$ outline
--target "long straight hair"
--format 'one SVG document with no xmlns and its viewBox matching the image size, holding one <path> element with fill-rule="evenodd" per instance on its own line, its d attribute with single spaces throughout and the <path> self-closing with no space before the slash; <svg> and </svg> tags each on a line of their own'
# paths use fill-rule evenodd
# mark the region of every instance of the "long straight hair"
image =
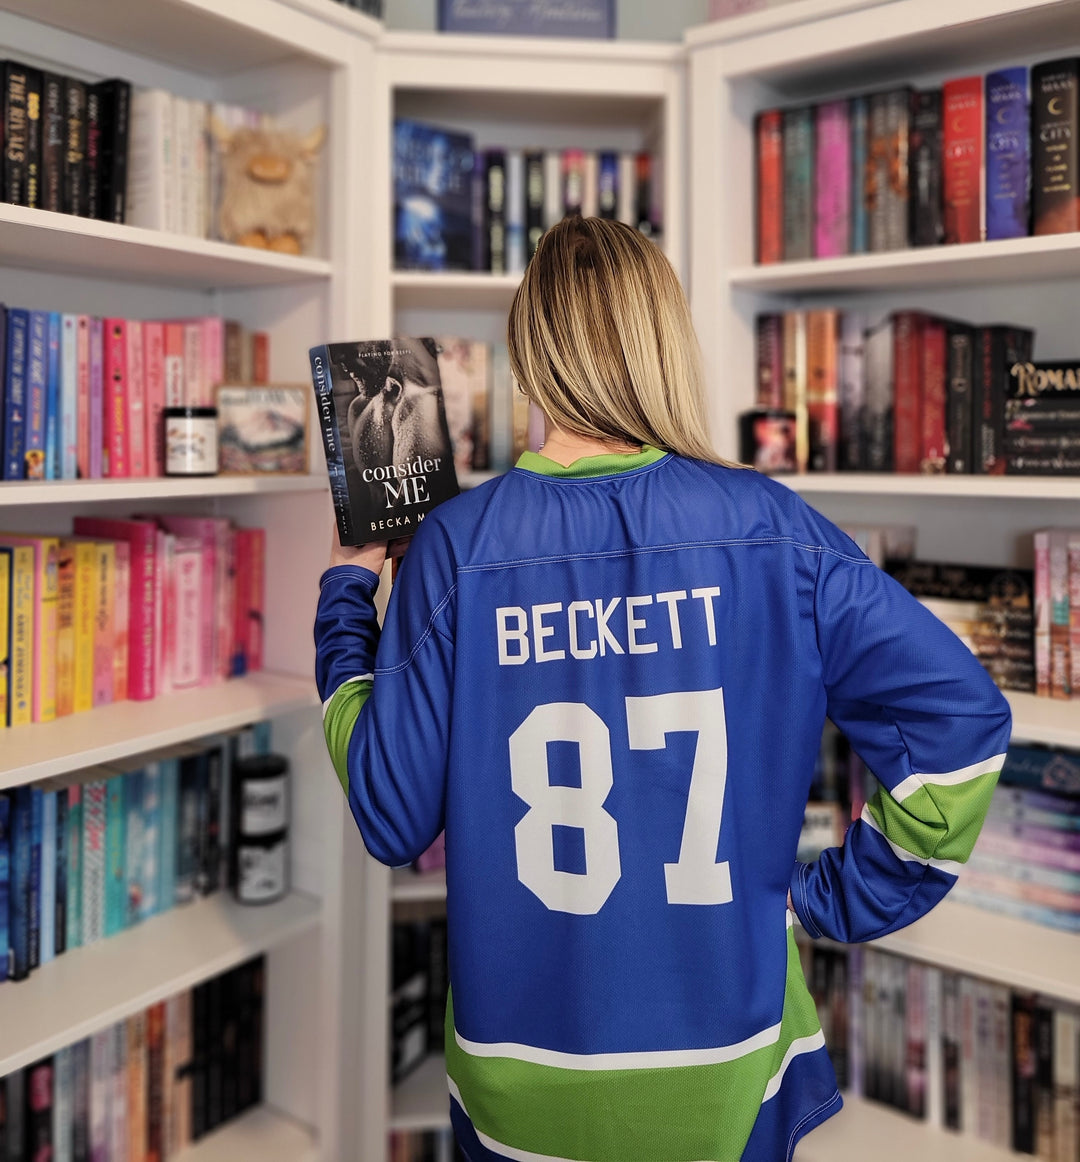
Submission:
<svg viewBox="0 0 1080 1162">
<path fill-rule="evenodd" d="M 671 264 L 656 245 L 628 225 L 600 218 L 570 216 L 544 233 L 514 298 L 508 321 L 508 345 L 512 371 L 522 390 L 556 427 L 585 437 L 624 444 L 647 444 L 685 456 L 716 463 L 726 463 L 713 451 L 708 438 L 700 350 L 685 295 Z"/>
</svg>

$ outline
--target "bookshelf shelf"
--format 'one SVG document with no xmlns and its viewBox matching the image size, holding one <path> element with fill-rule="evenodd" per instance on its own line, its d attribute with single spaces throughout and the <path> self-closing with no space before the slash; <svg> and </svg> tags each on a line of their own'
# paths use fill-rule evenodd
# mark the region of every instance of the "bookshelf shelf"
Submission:
<svg viewBox="0 0 1080 1162">
<path fill-rule="evenodd" d="M 5 1031 L 0 1052 L 0 1075 L 24 1066 L 174 994 L 220 974 L 254 956 L 317 928 L 322 910 L 318 900 L 295 892 L 275 904 L 259 907 L 242 906 L 221 892 L 194 903 L 170 910 L 134 928 L 63 955 L 34 971 L 27 980 L 0 986 L 0 1027 Z"/>
<path fill-rule="evenodd" d="M 318 1162 L 320 1154 L 317 1144 L 309 1130 L 299 1123 L 264 1105 L 249 1111 L 177 1154 L 177 1162 L 235 1162 L 239 1159 L 257 1159 L 261 1162 Z"/>
<path fill-rule="evenodd" d="M 482 272 L 439 272 L 395 271 L 391 277 L 391 288 L 396 309 L 460 309 L 479 310 L 508 309 L 520 281 L 519 275 L 501 275 Z"/>
<path fill-rule="evenodd" d="M 450 1125 L 448 1092 L 445 1061 L 441 1054 L 432 1054 L 391 1091 L 392 1107 L 389 1126 L 391 1131 L 419 1131 L 443 1128 Z"/>
<path fill-rule="evenodd" d="M 1045 236 L 903 250 L 887 253 L 733 268 L 728 282 L 737 289 L 786 294 L 879 290 L 890 291 L 933 283 L 934 287 L 979 285 L 992 282 L 1013 282 L 1070 279 L 1080 276 L 1080 233 Z"/>
<path fill-rule="evenodd" d="M 1080 500 L 1080 477 L 1041 477 L 962 475 L 923 475 L 852 473 L 822 473 L 814 474 L 776 476 L 778 480 L 802 495 L 830 494 L 889 497 L 968 498 L 979 501 L 995 499 L 1042 500 Z"/>
<path fill-rule="evenodd" d="M 393 872 L 391 893 L 393 902 L 417 902 L 445 900 L 447 893 L 445 873 L 443 870 L 419 874 L 409 869 L 398 869 Z"/>
<path fill-rule="evenodd" d="M 182 235 L 166 233 L 7 204 L 0 207 L 0 263 L 7 267 L 89 274 L 99 278 L 121 278 L 156 284 L 164 282 L 198 289 L 260 287 L 328 281 L 332 264 L 319 258 L 298 257 Z"/>
<path fill-rule="evenodd" d="M 1013 712 L 1012 738 L 1019 741 L 1037 742 L 1055 746 L 1080 747 L 1080 706 L 1077 702 L 1037 696 L 1033 694 L 1007 690 L 1006 695 Z"/>
<path fill-rule="evenodd" d="M 38 780 L 228 730 L 297 709 L 316 706 L 317 696 L 312 680 L 264 672 L 143 702 L 125 701 L 49 722 L 7 729 L 0 733 L 0 789 Z"/>
<path fill-rule="evenodd" d="M 795 1151 L 794 1162 L 863 1162 L 871 1155 L 879 1162 L 907 1162 L 916 1157 L 922 1162 L 1007 1162 L 1025 1157 L 969 1136 L 929 1127 L 925 1123 L 876 1103 L 845 1094 L 843 1110 L 805 1137 Z"/>
<path fill-rule="evenodd" d="M 31 482 L 6 482 L 0 485 L 0 509 L 10 507 L 19 509 L 29 505 L 62 505 L 165 500 L 329 491 L 325 473 L 290 476 L 229 476 L 190 478 L 148 478 Z"/>
</svg>

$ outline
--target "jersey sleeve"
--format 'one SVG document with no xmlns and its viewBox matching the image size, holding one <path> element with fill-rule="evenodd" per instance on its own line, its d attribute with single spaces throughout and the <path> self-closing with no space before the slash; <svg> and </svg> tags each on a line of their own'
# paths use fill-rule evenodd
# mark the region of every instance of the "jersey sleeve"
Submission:
<svg viewBox="0 0 1080 1162">
<path fill-rule="evenodd" d="M 367 849 L 377 860 L 396 867 L 410 862 L 428 848 L 443 828 L 453 648 L 451 610 L 453 586 L 445 583 L 446 571 L 419 559 L 423 554 L 417 537 L 407 553 L 391 593 L 381 636 L 374 599 L 379 579 L 368 570 L 347 566 L 332 568 L 322 576 L 315 629 L 317 683 L 323 703 L 324 731 L 330 755 Z"/>
<path fill-rule="evenodd" d="M 944 897 L 973 848 L 1003 763 L 1011 728 L 1010 707 L 979 662 L 957 636 L 895 581 L 865 558 L 822 551 L 815 593 L 815 617 L 828 713 L 881 784 L 838 848 L 827 849 L 814 864 L 797 863 L 790 887 L 796 913 L 808 933 L 847 942 L 871 940 L 915 921 Z"/>
</svg>

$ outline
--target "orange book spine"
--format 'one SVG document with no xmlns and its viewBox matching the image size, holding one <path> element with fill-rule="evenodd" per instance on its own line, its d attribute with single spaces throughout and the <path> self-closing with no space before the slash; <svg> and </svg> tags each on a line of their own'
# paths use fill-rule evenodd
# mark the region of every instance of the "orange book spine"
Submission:
<svg viewBox="0 0 1080 1162">
<path fill-rule="evenodd" d="M 780 110 L 770 110 L 760 113 L 756 122 L 757 184 L 756 259 L 761 264 L 777 263 L 783 260 L 783 179 L 782 114 Z"/>
<path fill-rule="evenodd" d="M 105 319 L 105 375 L 104 426 L 105 476 L 113 478 L 127 477 L 130 473 L 127 404 L 127 359 L 126 320 L 117 318 Z"/>
</svg>

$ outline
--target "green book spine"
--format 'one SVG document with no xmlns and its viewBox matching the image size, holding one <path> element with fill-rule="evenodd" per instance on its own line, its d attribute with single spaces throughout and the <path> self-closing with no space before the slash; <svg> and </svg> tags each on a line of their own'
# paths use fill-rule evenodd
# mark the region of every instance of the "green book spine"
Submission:
<svg viewBox="0 0 1080 1162">
<path fill-rule="evenodd" d="M 125 876 L 126 857 L 124 782 L 123 777 L 113 777 L 106 782 L 106 876 L 105 899 L 105 935 L 109 936 L 123 930 L 126 925 L 127 901 L 127 888 Z"/>
<path fill-rule="evenodd" d="M 74 785 L 67 788 L 67 900 L 66 923 L 66 949 L 78 948 L 82 943 L 82 843 L 83 827 L 81 787 Z"/>
</svg>

